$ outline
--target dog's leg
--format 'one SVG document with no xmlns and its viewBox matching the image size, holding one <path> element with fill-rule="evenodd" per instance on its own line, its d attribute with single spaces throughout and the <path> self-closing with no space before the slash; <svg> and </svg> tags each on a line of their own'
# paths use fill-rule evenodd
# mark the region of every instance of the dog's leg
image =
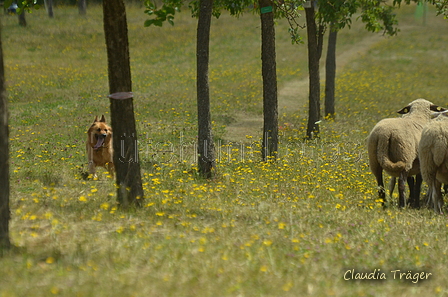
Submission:
<svg viewBox="0 0 448 297">
<path fill-rule="evenodd" d="M 97 178 L 96 170 L 95 165 L 93 161 L 90 161 L 88 165 L 89 169 L 89 174 L 91 174 L 93 178 Z"/>
<path fill-rule="evenodd" d="M 108 162 L 107 164 L 107 168 L 109 173 L 112 178 L 114 178 L 114 164 L 112 162 Z"/>
</svg>

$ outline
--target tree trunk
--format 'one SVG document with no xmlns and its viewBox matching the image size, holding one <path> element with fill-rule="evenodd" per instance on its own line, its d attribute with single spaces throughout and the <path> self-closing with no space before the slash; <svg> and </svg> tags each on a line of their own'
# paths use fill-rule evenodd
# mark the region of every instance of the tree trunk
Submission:
<svg viewBox="0 0 448 297">
<path fill-rule="evenodd" d="M 320 87 L 319 64 L 319 58 L 320 54 L 319 51 L 318 32 L 315 20 L 315 10 L 314 4 L 309 8 L 305 8 L 308 43 L 308 57 L 309 79 L 309 115 L 307 129 L 307 138 L 311 139 L 319 135 L 319 122 L 321 117 L 320 112 Z"/>
<path fill-rule="evenodd" d="M 317 42 L 318 56 L 318 61 L 320 61 L 322 55 L 323 47 L 323 38 L 325 30 L 325 26 L 321 24 L 318 25 L 317 36 Z"/>
<path fill-rule="evenodd" d="M 128 36 L 127 24 L 125 8 L 123 0 L 109 0 L 107 1 L 103 1 L 103 6 L 104 28 L 106 41 L 108 62 L 109 89 L 111 94 L 121 92 L 131 92 L 132 88 Z"/>
<path fill-rule="evenodd" d="M 325 116 L 328 118 L 335 118 L 335 87 L 336 65 L 336 51 L 337 31 L 332 27 L 329 34 L 328 43 L 328 47 L 326 59 L 326 74 L 325 97 Z"/>
<path fill-rule="evenodd" d="M 87 7 L 87 5 L 86 0 L 78 0 L 78 7 L 79 15 L 83 15 L 82 16 L 86 15 Z"/>
<path fill-rule="evenodd" d="M 111 120 L 114 136 L 113 146 L 114 152 L 113 159 L 116 171 L 117 196 L 119 204 L 126 208 L 130 203 L 141 207 L 141 202 L 144 195 L 142 185 L 137 143 L 137 137 L 132 98 L 132 87 L 126 14 L 123 0 L 108 0 L 103 2 L 104 29 L 106 41 L 108 61 L 108 70 L 110 98 Z"/>
<path fill-rule="evenodd" d="M 273 5 L 271 0 L 259 0 L 259 5 L 261 9 L 261 28 L 262 44 L 261 48 L 263 87 L 263 110 L 264 118 L 262 152 L 262 158 L 265 162 L 270 158 L 275 160 L 278 150 L 278 107 L 277 88 L 276 65 L 275 37 L 274 16 L 272 9 Z"/>
<path fill-rule="evenodd" d="M 5 91 L 5 80 L 1 36 L 0 37 L 0 190 L 0 250 L 10 248 L 9 231 L 9 222 L 10 218 L 9 199 L 10 188 L 9 175 L 9 142 L 8 119 L 7 99 Z"/>
<path fill-rule="evenodd" d="M 209 62 L 209 48 L 210 30 L 213 2 L 213 0 L 200 0 L 199 17 L 197 31 L 197 95 L 198 117 L 198 169 L 201 175 L 206 178 L 212 178 L 212 171 L 215 166 L 215 159 L 214 144 L 212 134 L 210 107 L 209 80 L 208 76 Z"/>
<path fill-rule="evenodd" d="M 47 10 L 47 12 L 49 17 L 52 18 L 54 17 L 53 8 L 53 0 L 46 0 L 44 1 L 45 5 L 45 6 Z"/>
<path fill-rule="evenodd" d="M 27 25 L 25 14 L 25 12 L 23 9 L 18 15 L 18 17 L 19 25 L 23 27 L 26 27 Z"/>
</svg>

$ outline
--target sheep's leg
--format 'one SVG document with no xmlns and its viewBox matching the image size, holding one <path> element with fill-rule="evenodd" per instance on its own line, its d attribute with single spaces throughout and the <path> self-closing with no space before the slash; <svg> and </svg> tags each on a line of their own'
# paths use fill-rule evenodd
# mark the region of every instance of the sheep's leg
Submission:
<svg viewBox="0 0 448 297">
<path fill-rule="evenodd" d="M 408 204 L 412 204 L 414 201 L 414 189 L 417 184 L 418 181 L 415 180 L 414 177 L 411 176 L 407 178 L 407 181 L 409 189 L 410 189 L 409 196 Z M 389 196 L 392 197 L 396 182 L 396 177 L 391 177 L 390 181 L 389 182 Z"/>
<path fill-rule="evenodd" d="M 433 203 L 432 198 L 433 200 L 432 193 L 432 186 L 433 185 L 429 184 L 428 191 L 426 195 L 426 207 L 429 208 L 434 208 Z"/>
<path fill-rule="evenodd" d="M 433 184 L 432 193 L 434 208 L 434 210 L 436 213 L 443 214 L 442 208 L 444 203 L 442 198 L 441 189 L 441 183 L 435 179 L 434 180 L 432 184 Z"/>
<path fill-rule="evenodd" d="M 389 182 L 389 195 L 391 198 L 395 187 L 396 181 L 396 177 L 391 177 L 391 178 Z"/>
<path fill-rule="evenodd" d="M 413 190 L 413 205 L 412 203 L 413 208 L 419 208 L 420 206 L 420 196 L 422 181 L 422 177 L 420 173 L 416 175 L 415 182 Z"/>
<path fill-rule="evenodd" d="M 378 166 L 372 170 L 375 176 L 377 181 L 379 198 L 383 200 L 382 203 L 384 206 L 385 200 L 385 192 L 383 179 L 382 168 L 379 166 Z"/>
<path fill-rule="evenodd" d="M 407 202 L 407 205 L 411 205 L 412 206 L 414 202 L 414 193 L 415 181 L 413 176 L 408 176 L 407 179 L 407 181 L 409 189 L 409 198 Z"/>
<path fill-rule="evenodd" d="M 437 186 L 436 185 L 436 174 L 434 173 L 427 175 L 426 181 L 428 185 L 428 189 L 426 197 L 426 205 L 428 208 L 432 208 L 435 210 L 436 210 L 436 206 L 434 202 L 436 198 Z"/>
<path fill-rule="evenodd" d="M 399 194 L 399 206 L 400 208 L 404 208 L 406 204 L 405 191 L 405 182 L 407 179 L 407 177 L 408 173 L 404 171 L 400 173 L 398 184 Z"/>
</svg>

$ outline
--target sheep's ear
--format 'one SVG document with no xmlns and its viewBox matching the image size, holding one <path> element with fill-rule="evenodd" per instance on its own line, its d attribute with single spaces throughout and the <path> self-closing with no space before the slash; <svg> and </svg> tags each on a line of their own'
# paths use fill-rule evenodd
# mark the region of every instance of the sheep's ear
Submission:
<svg viewBox="0 0 448 297">
<path fill-rule="evenodd" d="M 430 106 L 430 110 L 432 111 L 439 112 L 446 111 L 447 109 L 433 104 L 433 105 Z"/>
<path fill-rule="evenodd" d="M 405 107 L 398 111 L 396 112 L 400 114 L 405 114 L 409 113 L 411 106 L 409 105 Z"/>
</svg>

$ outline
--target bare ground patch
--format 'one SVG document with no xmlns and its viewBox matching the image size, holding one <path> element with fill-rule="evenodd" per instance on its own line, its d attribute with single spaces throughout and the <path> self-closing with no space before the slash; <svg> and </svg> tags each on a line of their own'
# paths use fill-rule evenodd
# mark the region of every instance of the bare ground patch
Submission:
<svg viewBox="0 0 448 297">
<path fill-rule="evenodd" d="M 278 93 L 278 108 L 279 114 L 295 112 L 307 106 L 308 100 L 309 77 L 302 79 L 294 80 L 287 82 L 280 87 Z M 248 142 L 247 136 L 251 136 L 255 139 L 260 139 L 262 135 L 263 121 L 263 117 L 259 116 L 249 115 L 242 112 L 234 116 L 235 121 L 227 126 L 223 138 L 228 141 L 237 142 Z M 386 38 L 379 34 L 372 34 L 344 51 L 337 53 L 336 67 L 338 73 L 347 65 L 354 60 L 366 54 L 370 48 Z M 320 73 L 322 82 L 324 83 L 325 73 L 325 67 L 321 67 Z"/>
</svg>

